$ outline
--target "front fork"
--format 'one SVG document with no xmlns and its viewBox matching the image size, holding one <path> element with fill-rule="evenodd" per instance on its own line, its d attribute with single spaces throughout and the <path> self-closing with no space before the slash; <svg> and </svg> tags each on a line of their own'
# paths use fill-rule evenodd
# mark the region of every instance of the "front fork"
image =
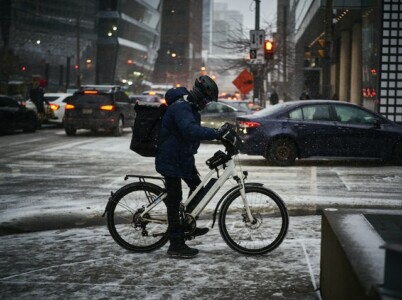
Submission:
<svg viewBox="0 0 402 300">
<path fill-rule="evenodd" d="M 240 187 L 240 193 L 243 203 L 246 213 L 248 219 L 251 224 L 255 224 L 257 221 L 253 216 L 251 212 L 250 207 L 248 201 L 246 197 L 244 179 L 246 178 L 240 177 L 236 177 L 235 179 L 239 185 Z M 245 174 L 245 177 L 247 177 L 247 174 Z"/>
</svg>

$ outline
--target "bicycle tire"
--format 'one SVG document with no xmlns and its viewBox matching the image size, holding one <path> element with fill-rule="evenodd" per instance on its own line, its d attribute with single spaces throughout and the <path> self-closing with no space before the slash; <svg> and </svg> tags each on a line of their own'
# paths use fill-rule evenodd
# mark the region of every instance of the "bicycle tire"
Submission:
<svg viewBox="0 0 402 300">
<path fill-rule="evenodd" d="M 147 183 L 131 183 L 119 189 L 112 197 L 112 202 L 107 212 L 107 221 L 108 229 L 112 237 L 119 245 L 128 250 L 135 252 L 149 252 L 158 249 L 165 245 L 168 240 L 167 223 L 163 224 L 150 222 L 144 222 L 139 220 L 135 221 L 137 215 L 139 215 L 140 210 L 150 204 L 150 203 L 145 193 L 149 193 L 153 200 L 162 193 L 163 189 L 155 184 Z M 167 219 L 166 206 L 162 203 L 152 210 L 154 214 Z"/>
<path fill-rule="evenodd" d="M 221 235 L 225 242 L 234 250 L 247 255 L 259 255 L 267 253 L 273 250 L 279 246 L 285 238 L 289 224 L 289 218 L 287 209 L 285 204 L 277 194 L 267 188 L 259 186 L 245 186 L 246 197 L 249 204 L 252 215 L 257 220 L 256 224 L 251 224 L 248 220 L 241 195 L 239 190 L 234 191 L 224 202 L 220 211 L 219 220 L 219 227 Z"/>
</svg>

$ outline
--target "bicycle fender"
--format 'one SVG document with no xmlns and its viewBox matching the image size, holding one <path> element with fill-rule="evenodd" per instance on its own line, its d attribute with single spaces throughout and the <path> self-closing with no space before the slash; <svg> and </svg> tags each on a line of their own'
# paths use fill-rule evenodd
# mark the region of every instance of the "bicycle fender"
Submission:
<svg viewBox="0 0 402 300">
<path fill-rule="evenodd" d="M 112 203 L 112 199 L 114 195 L 113 191 L 112 193 L 111 191 L 111 196 L 109 197 L 107 205 L 106 205 L 104 213 L 103 212 L 102 217 L 104 217 L 109 210 L 110 206 Z"/>
<path fill-rule="evenodd" d="M 218 213 L 219 208 L 220 206 L 223 202 L 225 200 L 233 193 L 240 189 L 240 187 L 239 186 L 235 186 L 226 192 L 220 199 L 217 204 L 213 214 L 213 221 L 211 227 L 212 228 L 213 228 L 216 220 L 216 216 Z M 244 185 L 245 187 L 250 186 L 263 186 L 263 184 L 250 182 L 251 183 L 245 183 Z"/>
</svg>

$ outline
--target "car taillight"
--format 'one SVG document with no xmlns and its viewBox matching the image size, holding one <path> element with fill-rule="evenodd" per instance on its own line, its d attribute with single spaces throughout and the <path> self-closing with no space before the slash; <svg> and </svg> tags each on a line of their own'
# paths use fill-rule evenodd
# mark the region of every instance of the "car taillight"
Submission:
<svg viewBox="0 0 402 300">
<path fill-rule="evenodd" d="M 254 128 L 259 127 L 262 125 L 258 122 L 248 121 L 239 121 L 238 124 L 240 128 Z"/>
<path fill-rule="evenodd" d="M 98 94 L 98 91 L 92 90 L 86 90 L 85 89 L 84 94 Z"/>
<path fill-rule="evenodd" d="M 101 110 L 108 111 L 112 111 L 116 108 L 115 107 L 114 105 L 104 105 L 100 107 Z"/>
<path fill-rule="evenodd" d="M 75 106 L 72 104 L 66 104 L 65 109 L 66 110 L 71 110 L 75 109 Z"/>
<path fill-rule="evenodd" d="M 60 107 L 60 105 L 53 103 L 48 104 L 50 105 L 50 107 L 53 111 L 57 111 Z"/>
</svg>

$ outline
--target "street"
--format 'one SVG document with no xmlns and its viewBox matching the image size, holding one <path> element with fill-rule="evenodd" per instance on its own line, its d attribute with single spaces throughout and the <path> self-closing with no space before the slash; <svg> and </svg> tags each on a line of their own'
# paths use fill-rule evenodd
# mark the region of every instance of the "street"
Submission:
<svg viewBox="0 0 402 300">
<path fill-rule="evenodd" d="M 158 175 L 154 168 L 154 159 L 142 157 L 128 149 L 132 132 L 127 129 L 122 137 L 111 137 L 100 132 L 95 136 L 89 131 L 79 131 L 76 137 L 67 137 L 63 129 L 47 127 L 34 134 L 26 134 L 18 133 L 0 136 L 0 197 L 2 204 L 0 211 L 0 222 L 1 230 L 9 229 L 19 231 L 68 227 L 69 223 L 74 222 L 78 225 L 103 223 L 102 214 L 111 191 L 115 191 L 125 184 L 124 175 L 131 174 Z M 313 159 L 298 161 L 291 167 L 282 167 L 270 166 L 263 157 L 240 155 L 241 169 L 249 171 L 248 182 L 260 182 L 280 195 L 287 205 L 291 215 L 301 210 L 304 214 L 314 214 L 326 207 L 402 208 L 402 168 L 375 161 L 366 161 Z M 224 148 L 216 143 L 203 143 L 196 158 L 198 170 L 203 176 L 209 170 L 204 161 L 212 156 L 214 152 Z M 224 188 L 207 207 L 213 209 L 221 194 L 228 190 Z M 63 215 L 69 219 L 65 225 L 58 215 Z"/>
<path fill-rule="evenodd" d="M 33 134 L 16 133 L 0 136 L 0 228 L 2 233 L 0 251 L 2 258 L 0 269 L 1 298 L 8 299 L 128 299 L 186 299 L 192 297 L 196 299 L 319 299 L 321 217 L 318 212 L 328 207 L 402 208 L 402 168 L 375 161 L 366 161 L 311 159 L 297 162 L 293 167 L 272 167 L 263 158 L 240 155 L 241 168 L 249 172 L 248 182 L 260 182 L 280 195 L 287 205 L 291 215 L 288 235 L 278 249 L 264 256 L 246 257 L 232 250 L 223 242 L 216 225 L 206 236 L 189 242 L 200 250 L 200 255 L 192 261 L 169 260 L 166 256 L 166 247 L 150 253 L 138 254 L 129 253 L 117 245 L 109 235 L 102 215 L 110 193 L 125 184 L 125 174 L 157 175 L 154 169 L 154 159 L 141 157 L 129 150 L 131 132 L 127 129 L 122 137 L 113 137 L 98 133 L 94 135 L 88 131 L 79 131 L 75 137 L 67 137 L 63 129 L 46 127 Z M 197 157 L 197 165 L 202 176 L 209 170 L 204 161 L 222 147 L 217 143 L 203 143 Z M 210 214 L 219 198 L 219 193 L 202 215 L 201 226 L 211 226 Z"/>
</svg>

